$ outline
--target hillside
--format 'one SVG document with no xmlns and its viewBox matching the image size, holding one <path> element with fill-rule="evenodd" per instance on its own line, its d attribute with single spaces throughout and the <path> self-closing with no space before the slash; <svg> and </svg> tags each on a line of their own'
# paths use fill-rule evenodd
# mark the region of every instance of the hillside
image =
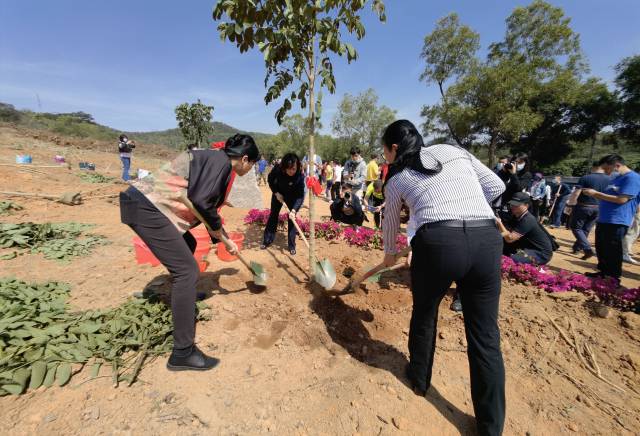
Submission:
<svg viewBox="0 0 640 436">
<path fill-rule="evenodd" d="M 178 128 L 159 131 L 143 132 L 123 132 L 95 122 L 92 115 L 84 112 L 58 113 L 35 112 L 27 110 L 18 110 L 12 105 L 0 102 L 0 122 L 10 123 L 18 127 L 34 130 L 44 130 L 61 135 L 101 141 L 114 141 L 122 132 L 141 143 L 159 145 L 177 149 L 184 144 L 184 140 Z M 249 133 L 258 140 L 263 139 L 272 135 L 256 132 L 246 132 L 221 122 L 212 121 L 213 133 L 209 138 L 210 142 L 225 140 L 236 133 Z"/>
</svg>

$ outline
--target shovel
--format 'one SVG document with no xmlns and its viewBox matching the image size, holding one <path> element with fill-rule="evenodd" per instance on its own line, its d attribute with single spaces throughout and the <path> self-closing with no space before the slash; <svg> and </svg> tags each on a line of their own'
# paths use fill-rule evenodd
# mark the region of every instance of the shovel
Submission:
<svg viewBox="0 0 640 436">
<path fill-rule="evenodd" d="M 375 277 L 379 278 L 380 275 L 385 272 L 396 270 L 404 266 L 402 263 L 389 267 L 385 267 L 383 262 L 376 266 L 352 278 L 350 282 L 344 290 L 356 290 L 363 281 L 373 277 L 373 281 L 377 281 Z M 411 250 L 411 246 L 407 246 L 397 254 L 397 257 L 403 257 L 407 255 Z"/>
<path fill-rule="evenodd" d="M 235 255 L 253 275 L 253 280 L 256 286 L 267 286 L 267 274 L 263 266 L 256 262 L 252 261 L 249 263 L 238 251 Z M 181 198 L 182 202 L 188 207 L 198 220 L 202 222 L 210 233 L 213 231 L 208 224 L 194 207 L 188 198 L 184 194 Z M 221 240 L 227 248 L 231 248 L 231 243 L 222 231 Z"/>
<path fill-rule="evenodd" d="M 81 193 L 77 192 L 66 192 L 60 196 L 45 194 L 22 192 L 15 192 L 1 191 L 0 194 L 10 196 L 30 197 L 41 198 L 56 201 L 63 204 L 70 205 L 77 205 L 82 204 L 82 198 Z"/>
<path fill-rule="evenodd" d="M 314 256 L 314 263 L 313 268 L 314 280 L 326 290 L 332 289 L 336 282 L 336 273 L 334 267 L 327 258 L 320 261 Z M 308 249 L 310 249 L 309 243 L 300 228 L 296 220 L 292 220 L 294 225 Z M 287 213 L 291 213 L 288 207 L 283 201 L 283 205 Z"/>
</svg>

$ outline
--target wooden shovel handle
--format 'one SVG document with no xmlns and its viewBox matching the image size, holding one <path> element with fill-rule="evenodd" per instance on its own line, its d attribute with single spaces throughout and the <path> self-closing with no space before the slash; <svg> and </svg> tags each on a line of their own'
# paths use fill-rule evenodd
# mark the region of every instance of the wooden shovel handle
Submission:
<svg viewBox="0 0 640 436">
<path fill-rule="evenodd" d="M 365 280 L 379 273 L 390 271 L 401 268 L 404 264 L 399 264 L 386 268 L 382 262 L 370 270 L 364 273 L 352 280 L 352 287 L 355 287 Z M 397 252 L 397 257 L 403 257 L 407 255 L 411 250 L 411 246 L 407 246 L 398 253 Z"/>
<path fill-rule="evenodd" d="M 209 225 L 206 221 L 196 209 L 187 197 L 183 195 L 181 199 L 185 205 L 189 208 L 196 218 L 202 223 L 203 223 L 209 232 L 212 233 L 213 231 Z M 242 255 L 238 251 L 235 255 L 249 270 L 253 272 L 253 270 L 250 265 Z M 232 247 L 228 238 L 224 235 L 224 231 L 221 231 L 221 235 L 220 239 L 228 249 Z"/>
<path fill-rule="evenodd" d="M 304 243 L 307 247 L 309 250 L 310 246 L 304 234 L 301 230 L 296 220 L 291 220 L 293 223 L 296 229 L 300 235 Z M 285 202 L 284 202 L 282 203 L 288 215 L 291 212 Z"/>
</svg>

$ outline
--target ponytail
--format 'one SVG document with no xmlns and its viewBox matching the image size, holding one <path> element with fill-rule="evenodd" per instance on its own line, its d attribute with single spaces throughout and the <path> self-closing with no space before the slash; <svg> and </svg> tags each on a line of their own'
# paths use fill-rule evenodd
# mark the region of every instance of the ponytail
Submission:
<svg viewBox="0 0 640 436">
<path fill-rule="evenodd" d="M 438 161 L 435 169 L 424 168 L 419 155 L 425 146 L 422 137 L 414 125 L 409 120 L 398 120 L 389 125 L 385 130 L 382 138 L 383 146 L 390 150 L 393 143 L 398 145 L 394 162 L 389 165 L 389 171 L 385 182 L 385 186 L 393 176 L 408 168 L 427 175 L 434 175 L 440 173 L 442 169 L 442 164 Z"/>
</svg>

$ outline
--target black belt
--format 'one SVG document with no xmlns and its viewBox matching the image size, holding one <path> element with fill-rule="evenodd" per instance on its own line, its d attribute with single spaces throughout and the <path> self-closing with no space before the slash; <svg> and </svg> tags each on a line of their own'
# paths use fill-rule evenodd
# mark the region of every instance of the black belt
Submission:
<svg viewBox="0 0 640 436">
<path fill-rule="evenodd" d="M 441 227 L 458 228 L 471 228 L 492 227 L 496 227 L 496 221 L 493 219 L 482 219 L 480 220 L 449 220 L 427 223 L 422 226 L 425 228 L 437 228 Z"/>
</svg>

